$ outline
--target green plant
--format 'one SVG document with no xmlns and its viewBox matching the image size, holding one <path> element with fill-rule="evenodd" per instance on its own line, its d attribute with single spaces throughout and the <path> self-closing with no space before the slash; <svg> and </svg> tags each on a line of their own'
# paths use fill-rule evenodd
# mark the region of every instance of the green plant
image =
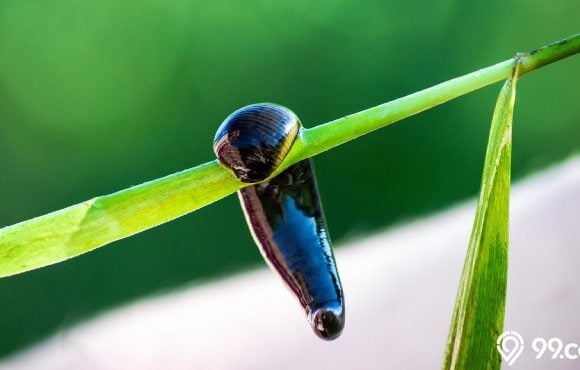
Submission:
<svg viewBox="0 0 580 370">
<path fill-rule="evenodd" d="M 444 368 L 451 369 L 498 368 L 502 359 L 494 346 L 503 329 L 507 280 L 510 178 L 512 138 L 512 122 L 517 80 L 519 76 L 519 59 L 516 57 L 513 75 L 508 78 L 503 87 L 498 98 L 491 125 L 483 173 L 481 190 L 454 312 L 448 340 Z"/>
<path fill-rule="evenodd" d="M 218 200 L 245 186 L 225 171 L 217 162 L 213 161 L 181 172 L 108 195 L 94 198 L 88 201 L 49 214 L 0 229 L 0 277 L 12 275 L 62 261 L 176 218 Z M 514 66 L 519 63 L 518 72 L 520 76 L 543 66 L 580 52 L 580 35 L 574 35 L 566 39 L 469 74 L 451 80 L 390 102 L 305 130 L 301 138 L 296 142 L 287 158 L 274 175 L 296 162 L 320 153 L 372 131 L 493 83 L 511 77 Z M 471 246 L 477 241 L 487 243 L 485 238 L 479 238 L 474 230 Z M 487 163 L 483 181 L 485 186 L 487 176 L 492 176 Z M 489 147 L 497 145 L 498 136 L 492 135 Z M 509 187 L 509 181 L 507 187 L 493 188 L 503 194 Z M 472 277 L 462 277 L 462 288 Z M 484 208 L 479 208 L 478 217 L 486 212 Z M 509 171 L 509 164 L 504 164 Z"/>
</svg>

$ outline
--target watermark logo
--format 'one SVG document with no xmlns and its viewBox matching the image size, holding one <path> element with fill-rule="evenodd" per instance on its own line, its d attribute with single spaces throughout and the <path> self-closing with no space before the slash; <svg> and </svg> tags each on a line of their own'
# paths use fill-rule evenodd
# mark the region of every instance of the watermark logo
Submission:
<svg viewBox="0 0 580 370">
<path fill-rule="evenodd" d="M 524 341 L 522 336 L 518 333 L 514 331 L 506 331 L 498 337 L 496 346 L 498 351 L 502 357 L 505 362 L 510 366 L 516 361 L 523 351 L 524 347 Z"/>
<path fill-rule="evenodd" d="M 553 337 L 546 339 L 542 337 L 535 337 L 531 343 L 531 348 L 536 354 L 535 359 L 540 360 L 544 358 L 552 360 L 575 360 L 580 359 L 580 344 L 573 342 L 565 342 L 561 339 L 557 337 Z M 497 349 L 503 359 L 509 366 L 513 365 L 522 353 L 524 349 L 524 339 L 520 334 L 514 331 L 506 331 L 499 336 L 496 343 Z"/>
</svg>

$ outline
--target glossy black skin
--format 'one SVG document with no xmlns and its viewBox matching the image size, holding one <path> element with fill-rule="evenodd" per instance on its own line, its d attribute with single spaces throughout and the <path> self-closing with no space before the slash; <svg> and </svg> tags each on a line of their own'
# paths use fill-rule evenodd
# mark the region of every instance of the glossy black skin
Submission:
<svg viewBox="0 0 580 370">
<path fill-rule="evenodd" d="M 255 240 L 266 260 L 278 273 L 303 306 L 313 329 L 318 336 L 326 340 L 334 339 L 340 335 L 344 326 L 344 306 L 343 293 L 330 242 L 311 160 L 307 159 L 292 166 L 269 181 L 242 189 L 239 194 L 245 214 Z"/>
<path fill-rule="evenodd" d="M 214 151 L 220 162 L 232 171 L 237 178 L 244 182 L 253 183 L 261 181 L 269 177 L 280 164 L 287 154 L 297 136 L 300 126 L 300 122 L 294 113 L 285 107 L 269 103 L 262 103 L 246 106 L 236 111 L 226 118 L 217 131 L 214 141 Z"/>
<path fill-rule="evenodd" d="M 315 333 L 320 337 L 328 340 L 338 338 L 344 326 L 345 315 L 343 293 L 332 250 L 311 160 L 307 159 L 292 166 L 268 181 L 247 187 L 238 192 L 249 227 L 262 254 L 271 267 L 276 271 L 301 304 Z M 286 156 L 300 131 L 300 122 L 294 113 L 284 107 L 268 103 L 262 103 L 241 108 L 228 117 L 218 129 L 214 142 L 214 150 L 220 162 L 242 181 L 251 183 L 262 181 L 269 177 Z"/>
</svg>

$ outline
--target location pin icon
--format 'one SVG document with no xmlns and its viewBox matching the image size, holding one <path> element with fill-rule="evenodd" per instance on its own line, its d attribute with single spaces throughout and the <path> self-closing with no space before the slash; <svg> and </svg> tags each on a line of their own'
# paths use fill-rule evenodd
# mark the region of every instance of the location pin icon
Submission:
<svg viewBox="0 0 580 370">
<path fill-rule="evenodd" d="M 514 331 L 506 331 L 499 336 L 497 342 L 497 349 L 504 361 L 510 366 L 516 361 L 523 351 L 524 347 L 524 341 L 522 336 L 518 333 Z"/>
</svg>

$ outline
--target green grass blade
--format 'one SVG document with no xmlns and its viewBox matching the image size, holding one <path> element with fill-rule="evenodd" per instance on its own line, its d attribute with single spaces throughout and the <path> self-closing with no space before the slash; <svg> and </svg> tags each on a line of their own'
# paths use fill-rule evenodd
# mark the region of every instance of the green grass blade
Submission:
<svg viewBox="0 0 580 370">
<path fill-rule="evenodd" d="M 501 358 L 496 349 L 496 341 L 503 329 L 507 276 L 507 262 L 509 223 L 509 209 L 512 121 L 518 75 L 515 71 L 513 76 L 506 81 L 499 95 L 493 115 L 483 172 L 481 190 L 453 316 L 443 369 L 500 369 Z"/>
<path fill-rule="evenodd" d="M 0 229 L 0 277 L 8 276 L 62 261 L 161 224 L 205 206 L 234 192 L 244 186 L 214 161 L 109 195 L 99 197 L 49 214 Z M 365 134 L 463 95 L 506 78 L 510 75 L 515 59 L 510 59 L 497 64 L 442 83 L 381 105 L 305 130 L 303 136 L 296 142 L 287 158 L 275 174 L 302 159 L 313 156 Z M 521 57 L 522 71 L 527 72 L 580 52 L 580 33 Z"/>
<path fill-rule="evenodd" d="M 226 172 L 217 162 L 213 161 L 200 166 L 112 194 L 94 198 L 88 201 L 8 227 L 0 229 L 0 276 L 6 276 L 62 261 L 168 221 L 218 200 L 240 188 L 241 184 Z"/>
</svg>

